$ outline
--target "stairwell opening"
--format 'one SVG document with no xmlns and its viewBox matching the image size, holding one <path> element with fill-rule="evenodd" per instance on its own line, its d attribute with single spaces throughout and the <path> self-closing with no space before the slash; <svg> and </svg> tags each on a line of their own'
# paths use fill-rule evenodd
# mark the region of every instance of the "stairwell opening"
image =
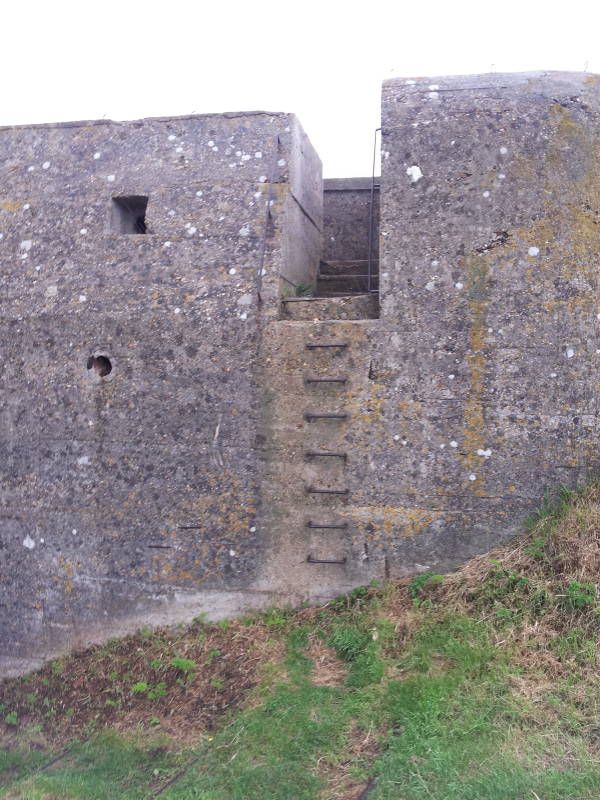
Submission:
<svg viewBox="0 0 600 800">
<path fill-rule="evenodd" d="M 323 246 L 315 294 L 325 297 L 348 296 L 371 294 L 377 299 L 379 287 L 379 179 L 366 178 L 324 179 L 323 216 Z"/>
<path fill-rule="evenodd" d="M 337 319 L 370 319 L 379 317 L 379 237 L 380 211 L 379 206 L 380 178 L 360 178 L 328 179 L 323 180 L 323 229 L 319 265 L 315 279 L 310 285 L 293 286 L 294 291 L 283 298 L 281 305 L 281 318 L 294 320 Z"/>
</svg>

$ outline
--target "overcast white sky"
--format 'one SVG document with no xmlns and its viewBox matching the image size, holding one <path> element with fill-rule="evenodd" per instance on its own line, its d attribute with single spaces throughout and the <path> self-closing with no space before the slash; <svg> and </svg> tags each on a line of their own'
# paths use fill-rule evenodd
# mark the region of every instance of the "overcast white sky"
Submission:
<svg viewBox="0 0 600 800">
<path fill-rule="evenodd" d="M 326 177 L 371 174 L 373 130 L 379 126 L 380 82 L 390 76 L 433 76 L 495 71 L 566 70 L 600 72 L 600 0 L 573 0 L 557 3 L 535 0 L 416 2 L 377 0 L 359 3 L 335 0 L 293 2 L 268 0 L 203 0 L 170 2 L 150 0 L 77 0 L 26 0 L 2 3 L 2 43 L 0 49 L 1 100 L 0 125 L 98 118 L 131 119 L 142 117 L 259 109 L 296 112 L 321 156 Z"/>
</svg>

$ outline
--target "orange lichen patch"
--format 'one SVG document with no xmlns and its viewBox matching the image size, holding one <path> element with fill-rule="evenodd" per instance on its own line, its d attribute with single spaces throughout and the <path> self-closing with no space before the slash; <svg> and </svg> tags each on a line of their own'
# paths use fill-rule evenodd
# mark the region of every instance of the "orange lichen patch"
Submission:
<svg viewBox="0 0 600 800">
<path fill-rule="evenodd" d="M 484 255 L 478 255 L 465 259 L 464 266 L 468 282 L 467 320 L 469 324 L 469 342 L 470 348 L 467 357 L 469 369 L 469 389 L 464 408 L 464 424 L 461 450 L 458 454 L 466 470 L 472 471 L 481 464 L 481 457 L 477 455 L 477 451 L 486 448 L 486 427 L 484 415 L 484 401 L 485 381 L 487 370 L 487 361 L 485 357 L 487 329 L 486 317 L 489 300 L 489 266 Z M 468 482 L 468 487 L 476 494 L 484 494 L 483 480 L 477 477 Z"/>
<path fill-rule="evenodd" d="M 10 212 L 15 212 L 22 208 L 22 202 L 18 201 L 0 200 L 0 209 Z"/>
<path fill-rule="evenodd" d="M 386 536 L 390 537 L 398 535 L 408 537 L 415 536 L 421 533 L 434 522 L 444 516 L 443 512 L 428 509 L 392 506 L 370 506 L 364 510 L 364 517 L 368 520 L 381 518 L 381 529 Z M 356 513 L 363 510 L 353 509 L 353 514 L 359 519 L 363 514 Z"/>
</svg>

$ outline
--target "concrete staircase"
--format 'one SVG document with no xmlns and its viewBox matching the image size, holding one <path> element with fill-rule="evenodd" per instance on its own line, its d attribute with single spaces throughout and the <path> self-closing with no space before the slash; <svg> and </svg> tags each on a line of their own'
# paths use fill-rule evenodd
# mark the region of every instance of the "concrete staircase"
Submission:
<svg viewBox="0 0 600 800">
<path fill-rule="evenodd" d="M 359 294 L 378 291 L 378 264 L 376 260 L 371 263 L 371 280 L 369 285 L 368 271 L 369 265 L 367 261 L 359 260 L 347 260 L 345 261 L 321 261 L 320 263 L 315 295 L 319 297 L 328 297 L 343 296 L 351 294 Z"/>
</svg>

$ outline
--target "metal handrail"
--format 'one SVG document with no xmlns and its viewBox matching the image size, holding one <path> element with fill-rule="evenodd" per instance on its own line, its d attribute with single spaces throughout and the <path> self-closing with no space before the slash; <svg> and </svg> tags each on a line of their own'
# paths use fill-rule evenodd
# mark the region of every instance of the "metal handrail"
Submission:
<svg viewBox="0 0 600 800">
<path fill-rule="evenodd" d="M 370 196 L 370 213 L 368 239 L 368 280 L 367 289 L 368 293 L 372 293 L 372 278 L 373 252 L 373 231 L 374 209 L 375 179 L 376 145 L 377 147 L 377 133 L 381 132 L 381 128 L 376 128 L 374 134 L 373 156 L 371 189 Z"/>
</svg>

